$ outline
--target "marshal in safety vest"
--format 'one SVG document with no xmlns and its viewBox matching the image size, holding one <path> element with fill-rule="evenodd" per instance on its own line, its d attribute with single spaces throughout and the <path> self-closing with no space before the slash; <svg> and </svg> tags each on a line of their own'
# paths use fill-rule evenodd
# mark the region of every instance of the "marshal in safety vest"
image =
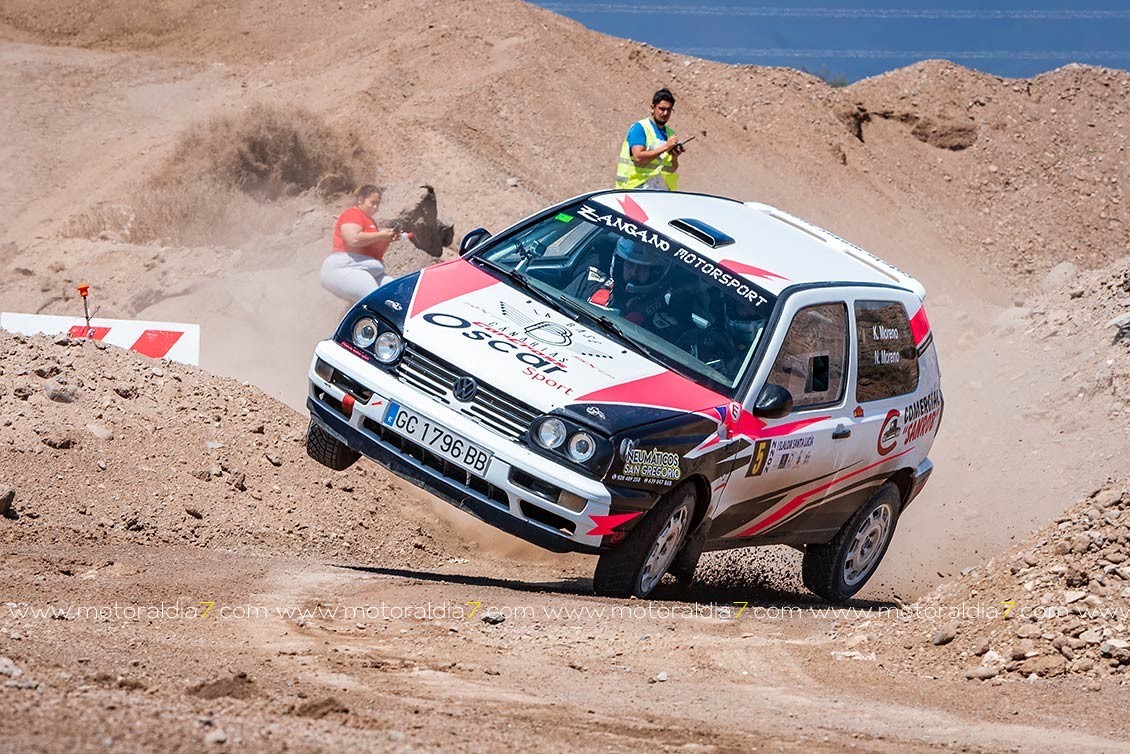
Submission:
<svg viewBox="0 0 1130 754">
<path fill-rule="evenodd" d="M 674 155 L 669 151 L 642 166 L 637 166 L 631 156 L 629 144 L 626 135 L 619 156 L 616 180 L 616 189 L 630 189 L 642 186 L 660 175 L 667 189 L 673 191 L 677 190 L 678 175 L 672 165 Z M 642 126 L 646 137 L 645 149 L 652 150 L 665 143 L 666 139 L 661 137 L 650 117 L 637 122 Z M 668 136 L 674 136 L 674 131 L 671 127 L 667 127 Z"/>
</svg>

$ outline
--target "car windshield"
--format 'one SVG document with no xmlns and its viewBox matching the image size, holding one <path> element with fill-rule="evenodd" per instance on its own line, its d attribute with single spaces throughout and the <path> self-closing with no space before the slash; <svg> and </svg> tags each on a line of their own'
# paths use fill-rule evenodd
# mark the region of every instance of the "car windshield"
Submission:
<svg viewBox="0 0 1130 754">
<path fill-rule="evenodd" d="M 776 298 L 744 277 L 724 269 L 651 228 L 596 203 L 584 201 L 533 222 L 514 233 L 492 239 L 471 259 L 480 259 L 578 317 L 620 339 L 672 369 L 732 397 L 759 344 Z"/>
</svg>

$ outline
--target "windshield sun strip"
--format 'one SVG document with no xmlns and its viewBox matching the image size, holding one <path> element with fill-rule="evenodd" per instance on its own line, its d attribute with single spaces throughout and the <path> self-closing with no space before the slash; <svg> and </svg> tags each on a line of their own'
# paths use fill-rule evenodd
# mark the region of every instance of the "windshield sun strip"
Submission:
<svg viewBox="0 0 1130 754">
<path fill-rule="evenodd" d="M 742 364 L 732 377 L 704 362 L 699 362 L 701 369 L 690 364 L 679 355 L 666 353 L 641 341 L 611 318 L 592 311 L 583 302 L 572 299 L 561 290 L 544 286 L 538 278 L 525 275 L 518 269 L 522 262 L 509 269 L 490 258 L 493 253 L 506 249 L 524 259 L 542 258 L 528 255 L 527 244 L 531 242 L 526 236 L 554 220 L 568 225 L 578 219 L 595 228 L 608 227 L 619 236 L 646 243 L 711 288 L 720 291 L 723 296 L 749 302 L 772 313 L 778 297 L 705 256 L 689 249 L 650 227 L 605 206 L 594 206 L 586 199 L 572 205 L 560 205 L 522 224 L 511 232 L 492 238 L 466 258 L 513 282 L 517 288 L 538 298 L 574 319 L 579 315 L 612 339 L 690 379 L 705 383 L 718 392 L 733 396 L 744 382 L 744 378 L 757 358 L 751 358 L 750 353 L 761 351 L 763 336 L 753 343 Z"/>
</svg>

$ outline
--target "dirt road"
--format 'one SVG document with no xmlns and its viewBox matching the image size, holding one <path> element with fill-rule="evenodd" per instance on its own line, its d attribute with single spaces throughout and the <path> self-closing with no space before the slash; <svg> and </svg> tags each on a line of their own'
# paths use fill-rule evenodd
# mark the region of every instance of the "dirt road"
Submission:
<svg viewBox="0 0 1130 754">
<path fill-rule="evenodd" d="M 202 742 L 259 750 L 488 750 L 499 746 L 556 751 L 606 749 L 737 751 L 918 751 L 960 748 L 969 751 L 1130 751 L 1119 713 L 1128 699 L 1120 686 L 1095 692 L 1044 683 L 992 686 L 892 672 L 868 650 L 867 641 L 831 633 L 832 620 L 815 613 L 789 614 L 788 609 L 814 607 L 801 599 L 773 600 L 720 590 L 628 603 L 589 597 L 585 578 L 561 579 L 559 568 L 493 564 L 478 557 L 436 568 L 384 568 L 379 563 L 327 565 L 275 556 L 252 557 L 184 548 L 91 548 L 69 552 L 65 558 L 7 549 L 5 570 L 18 575 L 5 591 L 45 596 L 70 618 L 4 618 L 10 636 L 15 624 L 25 679 L 41 684 L 37 694 L 5 688 L 4 750 L 23 751 L 66 744 L 77 750 L 200 750 Z M 80 607 L 103 611 L 103 618 L 77 613 Z"/>
</svg>

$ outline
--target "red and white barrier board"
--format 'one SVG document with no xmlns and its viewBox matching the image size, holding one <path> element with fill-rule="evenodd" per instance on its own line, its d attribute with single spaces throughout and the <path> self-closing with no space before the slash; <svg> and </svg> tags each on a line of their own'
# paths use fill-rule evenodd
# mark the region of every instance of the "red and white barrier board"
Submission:
<svg viewBox="0 0 1130 754">
<path fill-rule="evenodd" d="M 84 317 L 10 313 L 0 312 L 0 329 L 25 335 L 48 334 L 67 334 L 75 338 L 87 337 L 140 353 L 153 358 L 162 358 L 194 365 L 199 365 L 200 329 L 196 324 L 91 318 L 89 332 Z"/>
</svg>

